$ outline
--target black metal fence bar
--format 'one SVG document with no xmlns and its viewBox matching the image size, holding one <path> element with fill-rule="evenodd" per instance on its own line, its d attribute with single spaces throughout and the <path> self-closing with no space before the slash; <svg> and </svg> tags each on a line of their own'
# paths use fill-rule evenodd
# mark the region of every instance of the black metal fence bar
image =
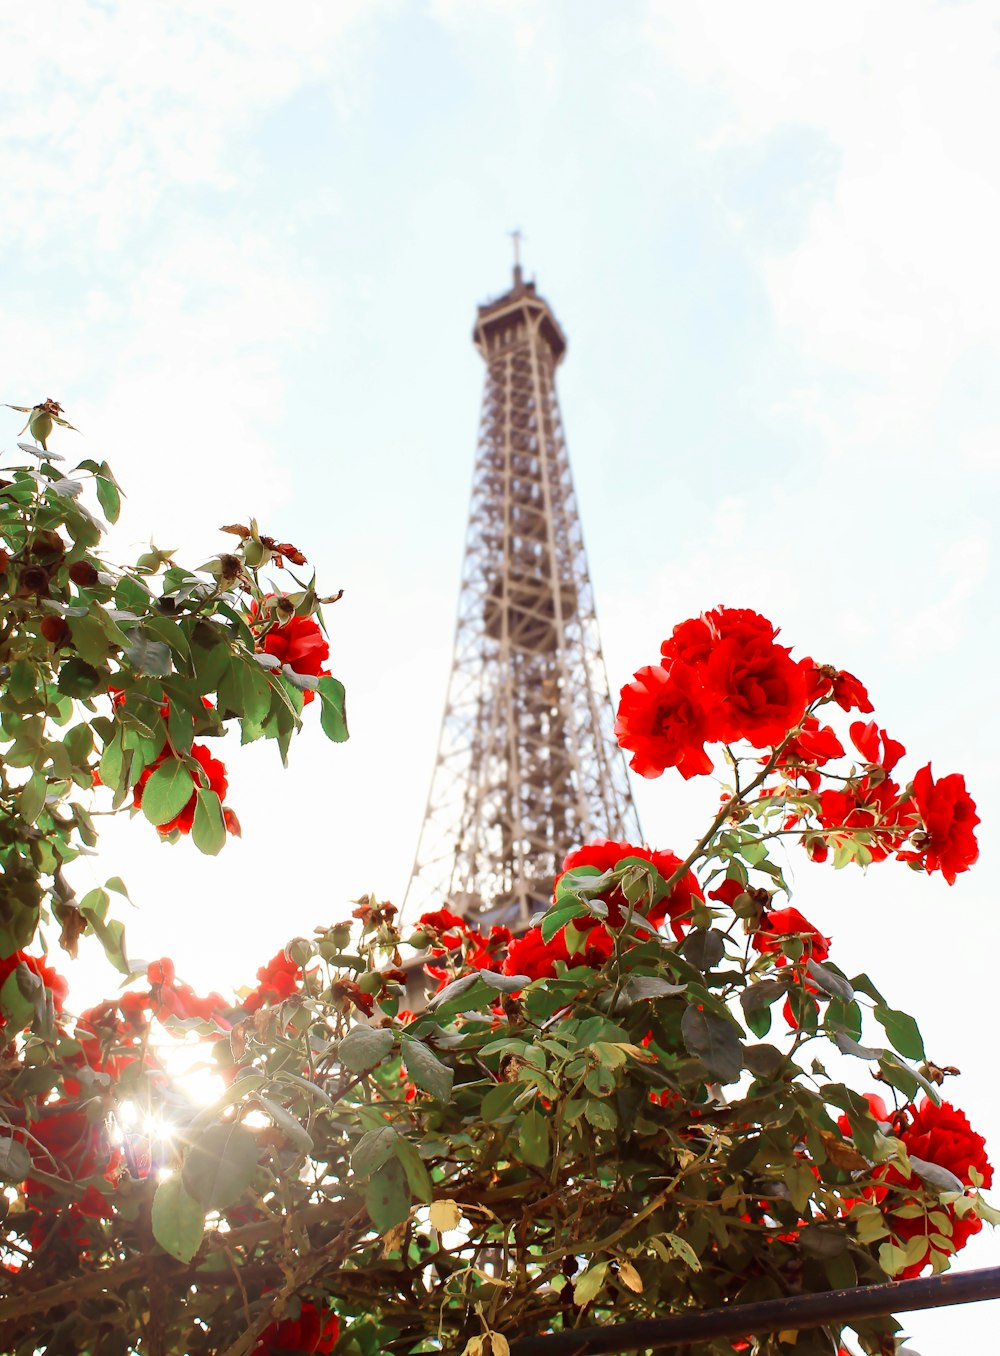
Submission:
<svg viewBox="0 0 1000 1356">
<path fill-rule="evenodd" d="M 1000 1267 L 832 1291 L 675 1315 L 662 1319 L 640 1320 L 519 1339 L 510 1344 L 511 1356 L 622 1356 L 629 1352 L 663 1349 L 718 1338 L 739 1339 L 777 1331 L 815 1327 L 831 1322 L 842 1323 L 911 1311 L 1000 1298 Z"/>
</svg>

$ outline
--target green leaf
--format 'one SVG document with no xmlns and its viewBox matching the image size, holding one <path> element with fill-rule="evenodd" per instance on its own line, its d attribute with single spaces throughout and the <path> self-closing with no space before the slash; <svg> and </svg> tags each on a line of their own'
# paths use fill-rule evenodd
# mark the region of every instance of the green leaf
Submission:
<svg viewBox="0 0 1000 1356">
<path fill-rule="evenodd" d="M 854 1001 L 854 991 L 848 981 L 829 966 L 822 965 L 811 959 L 807 961 L 807 971 L 820 990 L 829 995 L 839 999 L 846 1004 Z"/>
<path fill-rule="evenodd" d="M 0 1008 L 9 1020 L 13 1030 L 20 1030 L 29 1025 L 35 1016 L 35 1002 L 24 994 L 18 973 L 22 966 L 17 966 L 8 976 L 0 989 Z"/>
<path fill-rule="evenodd" d="M 105 922 L 90 914 L 89 921 L 92 929 L 99 938 L 108 959 L 119 972 L 128 977 L 132 975 L 132 967 L 128 959 L 125 943 L 125 928 L 121 922 L 113 919 Z"/>
<path fill-rule="evenodd" d="M 638 975 L 630 978 L 624 986 L 621 997 L 628 1004 L 662 997 L 677 996 L 685 993 L 687 986 L 673 984 L 659 977 Z"/>
<path fill-rule="evenodd" d="M 531 1166 L 543 1168 L 548 1164 L 550 1150 L 548 1121 L 539 1111 L 532 1109 L 521 1119 L 518 1131 L 518 1156 L 522 1161 Z"/>
<path fill-rule="evenodd" d="M 47 789 L 47 782 L 45 776 L 41 773 L 35 773 L 23 787 L 17 797 L 16 806 L 18 814 L 29 824 L 34 824 L 44 807 Z"/>
<path fill-rule="evenodd" d="M 498 1123 L 513 1112 L 514 1104 L 525 1089 L 518 1081 L 513 1083 L 497 1083 L 484 1096 L 480 1110 L 482 1120 L 487 1123 Z"/>
<path fill-rule="evenodd" d="M 314 1143 L 310 1134 L 295 1116 L 274 1100 L 258 1093 L 257 1099 L 272 1121 L 299 1154 L 308 1154 L 314 1149 Z"/>
<path fill-rule="evenodd" d="M 682 946 L 683 956 L 701 971 L 706 972 L 714 968 L 723 957 L 725 950 L 725 941 L 722 933 L 714 929 L 697 929 L 688 934 Z"/>
<path fill-rule="evenodd" d="M 390 1159 L 394 1157 L 399 1137 L 397 1132 L 388 1125 L 365 1132 L 351 1154 L 351 1168 L 355 1175 L 361 1178 L 370 1177 Z"/>
<path fill-rule="evenodd" d="M 575 903 L 568 906 L 548 910 L 542 919 L 541 926 L 542 939 L 547 945 L 555 936 L 571 919 L 584 917 L 588 917 L 588 912 L 584 906 Z"/>
<path fill-rule="evenodd" d="M 964 1193 L 965 1185 L 957 1176 L 948 1169 L 910 1154 L 909 1159 L 910 1165 L 920 1178 L 939 1192 L 953 1192 Z"/>
<path fill-rule="evenodd" d="M 120 493 L 112 480 L 99 474 L 95 479 L 97 497 L 103 512 L 109 523 L 115 524 L 120 513 Z"/>
<path fill-rule="evenodd" d="M 74 699 L 85 700 L 107 685 L 108 675 L 77 657 L 72 657 L 61 665 L 57 684 L 59 691 L 66 696 Z"/>
<path fill-rule="evenodd" d="M 682 1037 L 689 1052 L 701 1059 L 707 1068 L 723 1083 L 735 1082 L 739 1077 L 743 1066 L 743 1049 L 735 1030 L 730 1023 L 711 1013 L 702 1012 L 692 1005 L 685 1009 L 681 1024 Z"/>
<path fill-rule="evenodd" d="M 761 1038 L 767 1034 L 770 1028 L 771 1020 L 769 1009 L 772 1004 L 787 993 L 786 986 L 778 980 L 766 979 L 749 986 L 740 993 L 740 1001 L 747 1024 L 755 1036 Z"/>
<path fill-rule="evenodd" d="M 96 618 L 88 614 L 80 617 L 69 616 L 67 619 L 75 649 L 82 660 L 91 665 L 102 666 L 106 661 L 109 650 L 108 640 L 102 627 Z"/>
<path fill-rule="evenodd" d="M 0 1179 L 11 1184 L 19 1184 L 27 1177 L 31 1169 L 31 1157 L 25 1146 L 12 1138 L 5 1136 L 0 1139 Z"/>
<path fill-rule="evenodd" d="M 421 1041 L 404 1035 L 401 1044 L 401 1054 L 408 1075 L 418 1087 L 445 1103 L 450 1100 L 454 1078 L 454 1070 L 446 1065 Z"/>
<path fill-rule="evenodd" d="M 94 748 L 93 734 L 89 725 L 82 723 L 72 727 L 64 738 L 63 743 L 73 763 L 82 764 L 88 759 Z"/>
<path fill-rule="evenodd" d="M 692 1271 L 701 1271 L 701 1264 L 700 1259 L 688 1241 L 673 1233 L 668 1233 L 662 1236 L 672 1252 L 682 1260 Z"/>
<path fill-rule="evenodd" d="M 166 677 L 172 672 L 172 662 L 170 648 L 164 642 L 150 639 L 143 631 L 137 628 L 133 634 L 131 643 L 127 652 L 127 658 L 132 667 L 139 672 L 154 677 Z"/>
<path fill-rule="evenodd" d="M 898 1053 L 906 1058 L 923 1060 L 925 1056 L 924 1046 L 920 1032 L 915 1019 L 907 1013 L 879 1004 L 874 1009 L 874 1016 L 882 1026 L 891 1043 Z"/>
<path fill-rule="evenodd" d="M 871 980 L 867 974 L 861 973 L 851 978 L 850 982 L 853 989 L 857 992 L 863 992 L 875 1000 L 877 1004 L 883 1007 L 887 1006 L 884 997 Z"/>
<path fill-rule="evenodd" d="M 834 1037 L 835 1043 L 842 1052 L 865 1060 L 874 1061 L 879 1059 L 886 1053 L 883 1048 L 865 1046 L 857 1042 L 843 1032 L 837 1032 Z"/>
<path fill-rule="evenodd" d="M 222 676 L 234 662 L 227 633 L 220 628 L 201 622 L 196 630 L 191 652 L 194 669 L 194 683 L 197 692 L 202 695 L 216 691 Z M 206 640 L 211 643 L 206 644 L 200 643 Z"/>
<path fill-rule="evenodd" d="M 200 1247 L 204 1233 L 204 1210 L 187 1192 L 180 1175 L 174 1174 L 160 1183 L 154 1195 L 151 1212 L 151 1223 L 154 1237 L 163 1249 L 182 1263 L 190 1262 Z"/>
<path fill-rule="evenodd" d="M 518 992 L 532 982 L 530 976 L 522 975 L 506 975 L 484 969 L 478 972 L 479 978 L 489 987 L 499 992 L 508 993 Z"/>
<path fill-rule="evenodd" d="M 242 696 L 242 711 L 244 719 L 252 723 L 262 722 L 267 716 L 272 704 L 272 688 L 266 673 L 257 664 L 251 661 L 240 661 L 238 672 L 240 689 Z"/>
<path fill-rule="evenodd" d="M 381 1235 L 408 1217 L 411 1199 L 410 1191 L 402 1165 L 395 1159 L 390 1159 L 370 1182 L 365 1193 L 365 1205 L 375 1227 Z"/>
<path fill-rule="evenodd" d="M 773 1081 L 786 1069 L 786 1056 L 775 1046 L 768 1044 L 757 1044 L 744 1047 L 744 1061 L 747 1068 L 756 1078 Z"/>
<path fill-rule="evenodd" d="M 377 1066 L 393 1047 L 394 1035 L 391 1030 L 370 1028 L 359 1025 L 352 1028 L 340 1043 L 338 1054 L 340 1061 L 351 1071 L 357 1073 L 365 1072 Z"/>
<path fill-rule="evenodd" d="M 176 817 L 185 807 L 195 792 L 196 786 L 188 767 L 181 759 L 167 758 L 151 775 L 142 791 L 142 811 L 149 822 L 157 826 L 165 824 Z"/>
<path fill-rule="evenodd" d="M 574 1286 L 573 1297 L 574 1303 L 579 1307 L 583 1307 L 591 1302 L 598 1294 L 603 1287 L 608 1265 L 606 1261 L 591 1266 L 579 1277 Z"/>
<path fill-rule="evenodd" d="M 190 1147 L 183 1168 L 183 1183 L 190 1195 L 207 1210 L 221 1210 L 235 1202 L 247 1188 L 255 1175 L 258 1159 L 258 1149 L 254 1135 L 238 1122 L 212 1125 Z"/>
<path fill-rule="evenodd" d="M 218 855 L 226 841 L 227 834 L 221 801 L 216 792 L 203 788 L 196 790 L 196 803 L 191 836 L 198 850 L 207 855 Z"/>
<path fill-rule="evenodd" d="M 614 1130 L 618 1127 L 618 1118 L 615 1109 L 609 1102 L 591 1099 L 586 1102 L 584 1114 L 588 1122 L 597 1129 Z"/>
<path fill-rule="evenodd" d="M 344 742 L 350 737 L 346 720 L 346 696 L 343 684 L 333 677 L 325 676 L 319 679 L 317 691 L 321 701 L 321 727 L 328 738 L 334 742 Z"/>
<path fill-rule="evenodd" d="M 428 1170 L 414 1145 L 400 1136 L 396 1146 L 396 1155 L 404 1170 L 412 1197 L 424 1203 L 429 1203 L 433 1198 L 433 1183 Z"/>
<path fill-rule="evenodd" d="M 941 1105 L 941 1097 L 939 1089 L 919 1071 L 912 1068 L 892 1052 L 887 1050 L 879 1060 L 880 1069 L 886 1080 L 912 1100 L 915 1096 L 918 1088 L 922 1088 L 936 1105 Z"/>
</svg>

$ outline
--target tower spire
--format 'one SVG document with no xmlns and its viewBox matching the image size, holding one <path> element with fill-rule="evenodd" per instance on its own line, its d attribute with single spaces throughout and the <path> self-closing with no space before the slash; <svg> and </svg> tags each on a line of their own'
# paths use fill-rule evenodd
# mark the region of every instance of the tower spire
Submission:
<svg viewBox="0 0 1000 1356">
<path fill-rule="evenodd" d="M 516 231 L 513 289 L 479 309 L 472 338 L 487 367 L 451 675 L 432 782 L 405 907 L 419 910 L 442 907 L 519 929 L 550 900 L 553 879 L 569 849 L 597 836 L 641 841 L 624 760 L 613 736 L 613 717 L 586 558 L 555 387 L 555 371 L 566 351 L 565 336 L 548 304 L 521 278 L 520 231 Z"/>
<path fill-rule="evenodd" d="M 525 238 L 520 228 L 516 228 L 508 233 L 512 241 L 514 258 L 513 267 L 513 281 L 515 289 L 523 285 L 523 275 L 520 256 L 520 246 Z"/>
</svg>

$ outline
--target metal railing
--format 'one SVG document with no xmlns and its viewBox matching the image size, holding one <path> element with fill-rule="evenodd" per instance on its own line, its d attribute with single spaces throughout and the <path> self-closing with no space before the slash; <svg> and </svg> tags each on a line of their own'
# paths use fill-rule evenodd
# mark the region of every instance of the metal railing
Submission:
<svg viewBox="0 0 1000 1356">
<path fill-rule="evenodd" d="M 639 1320 L 518 1339 L 510 1343 L 511 1356 L 622 1356 L 634 1352 L 657 1351 L 714 1339 L 744 1339 L 777 1331 L 817 1327 L 832 1323 L 842 1324 L 900 1313 L 1000 1298 L 1000 1266 L 923 1278 L 863 1286 L 692 1312 L 659 1319 Z"/>
</svg>

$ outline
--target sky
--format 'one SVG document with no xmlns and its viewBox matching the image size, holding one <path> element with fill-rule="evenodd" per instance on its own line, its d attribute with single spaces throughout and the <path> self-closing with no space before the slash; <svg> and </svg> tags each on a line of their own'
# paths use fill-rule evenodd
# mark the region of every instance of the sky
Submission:
<svg viewBox="0 0 1000 1356">
<path fill-rule="evenodd" d="M 569 337 L 558 386 L 613 691 L 656 655 L 674 623 L 718 603 L 756 608 L 781 627 L 786 644 L 862 676 L 882 724 L 911 751 L 905 771 L 963 772 L 982 815 L 980 864 L 953 887 L 888 864 L 863 875 L 792 863 L 798 907 L 834 940 L 833 958 L 847 971 L 868 967 L 894 1003 L 918 1013 L 932 1058 L 965 1071 L 947 1091 L 1000 1154 L 1000 1101 L 993 1090 L 998 776 L 995 510 L 1000 464 L 1000 275 L 999 20 L 990 0 L 892 0 L 824 6 L 731 0 L 344 0 L 276 6 L 259 0 L 38 0 L 5 10 L 0 126 L 0 398 L 24 405 L 53 395 L 84 434 L 60 450 L 109 459 L 130 497 L 111 549 L 123 557 L 152 538 L 195 566 L 222 548 L 218 525 L 256 514 L 265 530 L 304 549 L 325 592 L 345 591 L 329 615 L 333 672 L 347 684 L 352 742 L 335 748 L 309 728 L 283 771 L 273 748 L 229 749 L 230 797 L 245 830 L 215 861 L 160 844 L 143 820 L 109 825 L 99 859 L 78 866 L 79 889 L 120 871 L 138 907 L 125 918 L 134 955 L 173 954 L 181 975 L 199 988 L 242 985 L 290 936 L 342 917 L 361 892 L 401 901 L 417 843 L 447 680 L 484 369 L 470 342 L 475 306 L 509 286 L 511 229 L 525 232 L 524 261 Z M 685 853 L 709 819 L 716 788 L 664 779 L 634 787 L 648 841 Z M 913 1349 L 932 1356 L 996 1332 L 997 1304 L 912 1316 Z M 978 1237 L 962 1264 L 1000 1266 L 1000 1239 Z M 71 980 L 86 999 L 96 981 L 85 957 Z"/>
</svg>

